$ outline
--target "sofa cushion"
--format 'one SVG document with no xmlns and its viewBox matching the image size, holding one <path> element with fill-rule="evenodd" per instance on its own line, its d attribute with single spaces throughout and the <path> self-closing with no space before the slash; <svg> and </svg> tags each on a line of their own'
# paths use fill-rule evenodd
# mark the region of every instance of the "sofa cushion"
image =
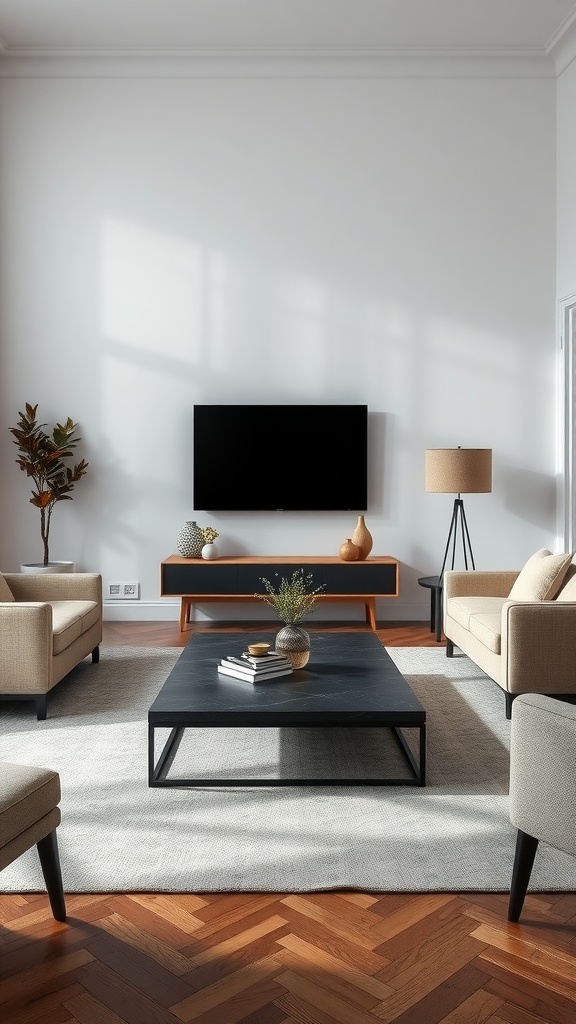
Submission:
<svg viewBox="0 0 576 1024">
<path fill-rule="evenodd" d="M 100 611 L 99 605 L 95 602 L 89 601 L 53 601 L 47 602 L 52 606 L 53 626 L 53 654 L 56 655 L 67 649 L 73 642 L 93 625 L 98 622 Z"/>
<path fill-rule="evenodd" d="M 473 614 L 470 618 L 470 633 L 492 652 L 499 655 L 501 654 L 501 626 L 502 618 L 501 611 Z"/>
<path fill-rule="evenodd" d="M 15 600 L 14 596 L 3 575 L 0 572 L 0 602 L 7 602 Z"/>
<path fill-rule="evenodd" d="M 472 617 L 481 614 L 495 614 L 500 616 L 502 608 L 508 598 L 492 597 L 464 596 L 466 597 L 454 597 L 449 599 L 446 607 L 447 615 L 467 630 L 471 629 L 470 622 Z"/>
<path fill-rule="evenodd" d="M 509 596 L 512 600 L 529 601 L 541 601 L 552 600 L 559 591 L 572 560 L 572 553 L 553 554 L 544 548 L 536 552 L 525 564 L 511 589 Z"/>
<path fill-rule="evenodd" d="M 560 590 L 556 596 L 556 602 L 576 602 L 576 566 L 573 562 L 569 567 L 565 576 Z"/>
</svg>

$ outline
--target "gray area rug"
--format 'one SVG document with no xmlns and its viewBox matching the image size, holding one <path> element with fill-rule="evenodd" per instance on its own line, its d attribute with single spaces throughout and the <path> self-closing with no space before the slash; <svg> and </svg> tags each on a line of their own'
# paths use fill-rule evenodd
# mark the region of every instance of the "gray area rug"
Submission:
<svg viewBox="0 0 576 1024">
<path fill-rule="evenodd" d="M 389 648 L 389 652 L 428 712 L 428 787 L 331 787 L 149 789 L 147 785 L 147 710 L 180 653 L 178 649 L 102 648 L 100 665 L 83 662 L 51 695 L 48 721 L 37 723 L 31 704 L 5 703 L 0 712 L 0 756 L 3 760 L 42 765 L 58 770 L 62 784 L 62 823 L 58 832 L 65 889 L 69 892 L 153 891 L 197 892 L 228 891 L 296 892 L 340 888 L 380 891 L 508 891 L 516 836 L 507 816 L 509 722 L 505 718 L 503 693 L 464 655 L 448 661 L 441 649 Z M 397 745 L 378 729 L 188 730 L 173 767 L 180 774 L 188 761 L 198 772 L 245 773 L 247 777 L 284 775 L 373 776 L 397 758 Z M 532 890 L 576 890 L 576 860 L 541 845 L 533 873 Z M 40 891 L 43 887 L 35 849 L 5 869 L 0 876 L 0 892 Z"/>
</svg>

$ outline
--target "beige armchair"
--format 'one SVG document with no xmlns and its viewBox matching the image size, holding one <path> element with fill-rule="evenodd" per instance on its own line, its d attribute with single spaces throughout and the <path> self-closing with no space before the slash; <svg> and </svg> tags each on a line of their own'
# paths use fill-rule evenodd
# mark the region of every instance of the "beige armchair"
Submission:
<svg viewBox="0 0 576 1024">
<path fill-rule="evenodd" d="M 102 639 L 102 583 L 100 575 L 89 573 L 67 573 L 59 574 L 0 574 L 0 700 L 34 700 L 38 719 L 45 719 L 47 714 L 47 693 L 90 653 L 95 664 L 99 659 L 99 645 Z"/>
<path fill-rule="evenodd" d="M 41 768 L 2 762 L 0 766 L 0 871 L 6 867 L 33 846 L 37 846 L 41 866 L 54 918 L 59 921 L 67 919 L 56 835 L 56 831 L 61 819 L 59 804 L 61 793 L 59 776 L 57 772 Z"/>
<path fill-rule="evenodd" d="M 510 794 L 510 820 L 518 830 L 509 904 L 508 919 L 517 923 L 521 913 L 538 845 L 539 840 L 576 857 L 576 706 L 541 694 L 528 694 L 519 697 L 514 701 L 511 730 Z"/>
<path fill-rule="evenodd" d="M 443 606 L 446 655 L 451 658 L 456 645 L 503 689 L 506 700 L 506 717 L 511 718 L 512 701 L 520 693 L 544 693 L 558 695 L 576 694 L 576 599 L 572 596 L 574 589 L 574 576 L 570 577 L 570 591 L 560 592 L 552 599 L 535 600 L 509 599 L 511 588 L 519 576 L 519 571 L 446 571 L 444 578 Z"/>
</svg>

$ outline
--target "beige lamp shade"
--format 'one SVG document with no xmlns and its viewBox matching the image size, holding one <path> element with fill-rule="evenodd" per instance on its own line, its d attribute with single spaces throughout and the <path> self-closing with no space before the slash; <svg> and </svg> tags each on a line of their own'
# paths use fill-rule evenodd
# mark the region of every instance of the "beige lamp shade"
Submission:
<svg viewBox="0 0 576 1024">
<path fill-rule="evenodd" d="M 492 449 L 458 448 L 452 449 L 426 449 L 426 492 L 451 493 L 487 493 L 492 491 Z"/>
</svg>

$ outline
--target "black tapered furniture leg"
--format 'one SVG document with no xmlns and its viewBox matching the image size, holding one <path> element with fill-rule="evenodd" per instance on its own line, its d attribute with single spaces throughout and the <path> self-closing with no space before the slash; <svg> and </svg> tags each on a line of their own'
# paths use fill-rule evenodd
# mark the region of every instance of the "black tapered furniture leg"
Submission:
<svg viewBox="0 0 576 1024">
<path fill-rule="evenodd" d="M 35 869 L 39 877 L 42 871 L 53 915 L 57 921 L 66 921 L 66 911 L 56 835 L 56 830 L 61 820 L 60 806 L 61 790 L 59 774 L 54 770 L 2 761 L 0 776 L 0 872 L 28 850 L 37 847 L 39 862 Z"/>
<path fill-rule="evenodd" d="M 99 662 L 100 654 L 99 650 L 99 646 L 96 646 L 92 651 L 92 663 L 96 664 Z"/>
<path fill-rule="evenodd" d="M 517 695 L 505 691 L 506 720 L 511 720 L 512 714 L 512 707 L 514 699 Z"/>
<path fill-rule="evenodd" d="M 452 658 L 454 653 L 454 645 L 452 641 L 448 639 L 446 641 L 446 657 L 448 658 Z"/>
<path fill-rule="evenodd" d="M 51 907 L 54 918 L 59 921 L 66 921 L 66 911 L 62 879 L 56 833 L 55 829 L 37 843 L 37 849 Z"/>
<path fill-rule="evenodd" d="M 518 829 L 509 902 L 508 917 L 509 922 L 518 922 L 521 913 L 530 879 L 539 840 Z"/>
<path fill-rule="evenodd" d="M 40 694 L 35 696 L 35 703 L 37 718 L 37 720 L 46 720 L 47 716 L 47 694 Z"/>
</svg>

